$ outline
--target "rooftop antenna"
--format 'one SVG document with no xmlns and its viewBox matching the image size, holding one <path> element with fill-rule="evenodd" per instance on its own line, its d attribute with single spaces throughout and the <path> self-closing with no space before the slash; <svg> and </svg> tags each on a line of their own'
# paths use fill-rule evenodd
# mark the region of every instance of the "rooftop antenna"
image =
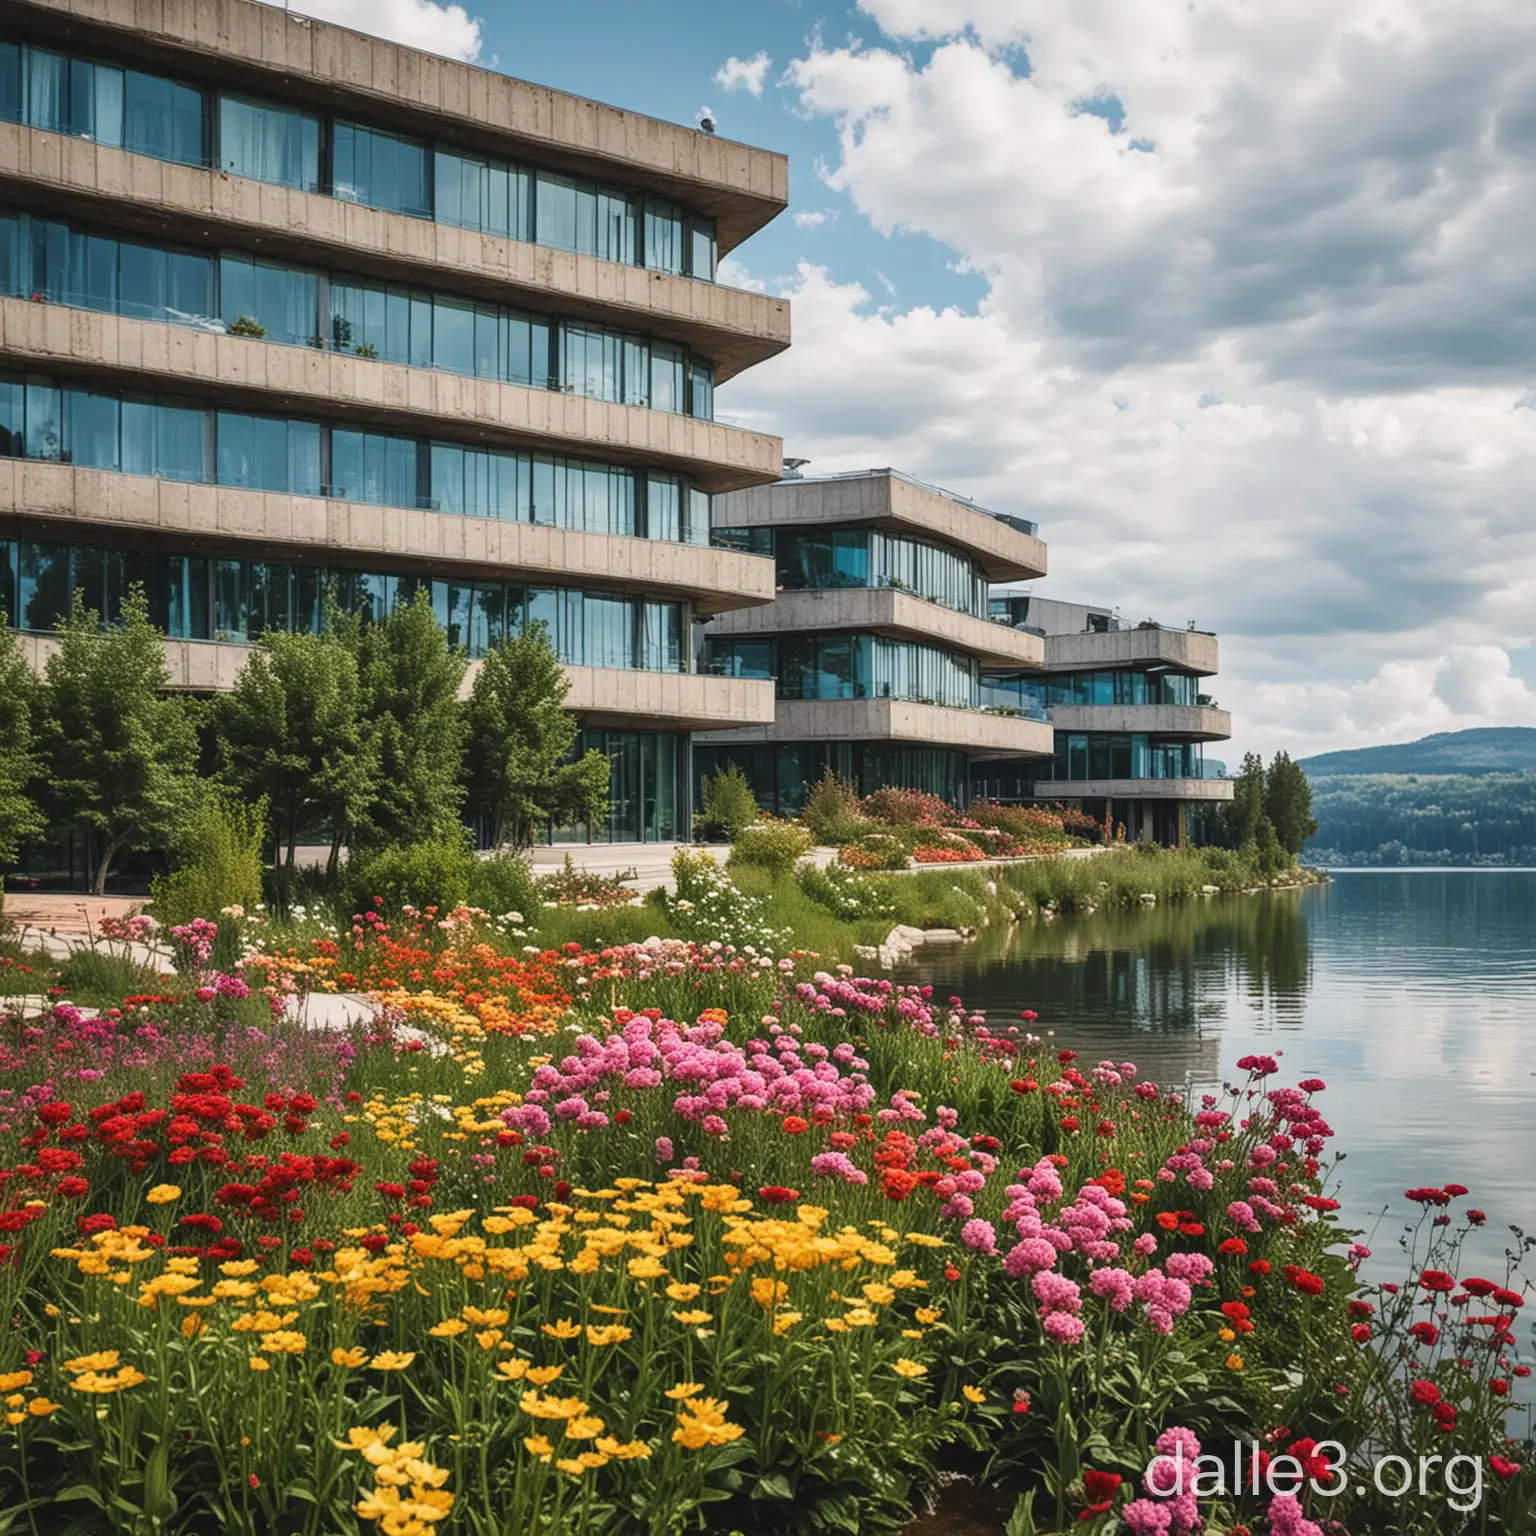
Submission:
<svg viewBox="0 0 1536 1536">
<path fill-rule="evenodd" d="M 782 479 L 787 481 L 803 479 L 801 471 L 811 460 L 804 458 L 788 457 L 783 460 L 783 472 Z"/>
<path fill-rule="evenodd" d="M 698 122 L 699 127 L 705 134 L 714 135 L 717 127 L 716 120 L 710 109 L 706 107 L 700 110 Z"/>
</svg>

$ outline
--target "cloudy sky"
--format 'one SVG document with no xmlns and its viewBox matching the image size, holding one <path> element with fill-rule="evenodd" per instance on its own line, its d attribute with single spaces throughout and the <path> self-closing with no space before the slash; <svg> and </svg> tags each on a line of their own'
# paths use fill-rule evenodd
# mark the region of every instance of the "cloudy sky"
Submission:
<svg viewBox="0 0 1536 1536">
<path fill-rule="evenodd" d="M 294 0 L 297 8 L 678 122 L 712 108 L 721 133 L 791 155 L 791 211 L 733 255 L 723 276 L 794 300 L 794 349 L 721 390 L 721 413 L 776 433 L 817 472 L 891 464 L 1040 523 L 1053 563 L 1041 593 L 1117 604 L 1127 620 L 1195 621 L 1222 634 L 1221 702 L 1236 711 L 1238 750 L 1307 752 L 1478 725 L 1536 723 L 1536 7 L 1520 0 L 874 0 L 825 7 L 814 0 L 481 0 L 468 11 L 423 0 Z"/>
</svg>

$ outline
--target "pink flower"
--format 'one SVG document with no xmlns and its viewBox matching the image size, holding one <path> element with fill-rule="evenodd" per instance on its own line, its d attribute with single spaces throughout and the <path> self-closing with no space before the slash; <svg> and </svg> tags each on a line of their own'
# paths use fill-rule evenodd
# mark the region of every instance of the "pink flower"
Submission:
<svg viewBox="0 0 1536 1536">
<path fill-rule="evenodd" d="M 990 1255 L 996 1253 L 996 1233 L 992 1224 L 982 1219 L 976 1218 L 966 1222 L 961 1231 L 962 1244 L 975 1251 Z"/>
<path fill-rule="evenodd" d="M 1121 1510 L 1121 1518 L 1127 1529 L 1136 1536 L 1159 1536 L 1170 1529 L 1172 1516 L 1169 1507 L 1144 1498 L 1127 1503 Z"/>
<path fill-rule="evenodd" d="M 1085 1333 L 1085 1326 L 1079 1317 L 1063 1311 L 1052 1311 L 1043 1317 L 1043 1326 L 1046 1333 L 1059 1342 L 1066 1344 L 1073 1344 L 1079 1342 Z"/>
</svg>

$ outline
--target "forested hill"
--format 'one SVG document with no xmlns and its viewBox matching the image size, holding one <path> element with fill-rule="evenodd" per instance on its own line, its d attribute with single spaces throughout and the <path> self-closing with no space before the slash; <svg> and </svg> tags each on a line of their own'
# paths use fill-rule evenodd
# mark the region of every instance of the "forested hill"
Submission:
<svg viewBox="0 0 1536 1536">
<path fill-rule="evenodd" d="M 1536 867 L 1536 773 L 1424 774 L 1372 774 L 1367 773 L 1309 774 L 1318 831 L 1302 850 L 1305 860 L 1328 865 L 1444 865 Z"/>
<path fill-rule="evenodd" d="M 1324 775 L 1440 774 L 1468 775 L 1536 772 L 1536 727 L 1502 727 L 1433 734 L 1413 742 L 1374 746 L 1326 753 L 1300 760 L 1299 765 L 1312 779 Z"/>
</svg>

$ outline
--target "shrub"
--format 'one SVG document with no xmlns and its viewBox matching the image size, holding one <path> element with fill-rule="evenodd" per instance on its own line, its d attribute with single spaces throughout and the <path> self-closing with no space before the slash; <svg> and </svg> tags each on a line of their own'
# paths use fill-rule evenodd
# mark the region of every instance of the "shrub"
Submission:
<svg viewBox="0 0 1536 1536">
<path fill-rule="evenodd" d="M 164 930 L 202 918 L 228 926 L 225 909 L 253 910 L 262 903 L 263 849 L 265 838 L 265 800 L 251 805 L 228 793 L 209 788 L 199 799 L 190 814 L 183 841 L 183 862 L 170 873 L 156 878 L 151 887 L 153 914 Z"/>
<path fill-rule="evenodd" d="M 797 879 L 801 890 L 845 923 L 867 919 L 889 920 L 895 916 L 896 906 L 884 885 L 844 865 L 833 863 L 822 870 L 811 864 L 798 871 Z"/>
<path fill-rule="evenodd" d="M 628 905 L 637 893 L 626 882 L 634 877 L 634 871 L 610 876 L 577 869 L 570 855 L 566 853 L 562 870 L 538 877 L 536 881 L 536 905 L 609 908 Z"/>
<path fill-rule="evenodd" d="M 434 838 L 411 843 L 388 846 L 348 866 L 346 886 L 355 913 L 380 905 L 385 912 L 395 914 L 408 905 L 418 910 L 433 907 L 444 913 L 469 902 L 478 861 L 470 844 L 467 829 L 457 829 Z"/>
<path fill-rule="evenodd" d="M 911 789 L 884 787 L 867 796 L 860 807 L 865 815 L 888 825 L 933 825 L 956 820 L 957 814 L 953 807 L 938 795 Z"/>
<path fill-rule="evenodd" d="M 811 834 L 796 822 L 769 822 L 744 827 L 737 833 L 727 866 L 755 865 L 769 869 L 776 877 L 788 874 L 812 846 Z"/>
<path fill-rule="evenodd" d="M 901 839 L 888 833 L 872 833 L 862 836 L 856 843 L 844 845 L 839 851 L 838 860 L 848 867 L 855 869 L 902 870 L 908 867 L 908 851 Z"/>
<path fill-rule="evenodd" d="M 713 775 L 704 781 L 701 811 L 696 821 L 701 835 L 710 840 L 732 841 L 742 828 L 752 824 L 759 819 L 759 809 L 743 769 L 737 763 L 725 763 Z"/>
<path fill-rule="evenodd" d="M 858 795 L 854 784 L 828 768 L 812 788 L 800 818 L 818 844 L 835 846 L 850 843 L 870 829 L 870 819 L 860 813 Z"/>
<path fill-rule="evenodd" d="M 516 912 L 531 920 L 540 899 L 527 856 L 505 850 L 476 860 L 469 880 L 468 903 L 499 918 Z"/>
</svg>

